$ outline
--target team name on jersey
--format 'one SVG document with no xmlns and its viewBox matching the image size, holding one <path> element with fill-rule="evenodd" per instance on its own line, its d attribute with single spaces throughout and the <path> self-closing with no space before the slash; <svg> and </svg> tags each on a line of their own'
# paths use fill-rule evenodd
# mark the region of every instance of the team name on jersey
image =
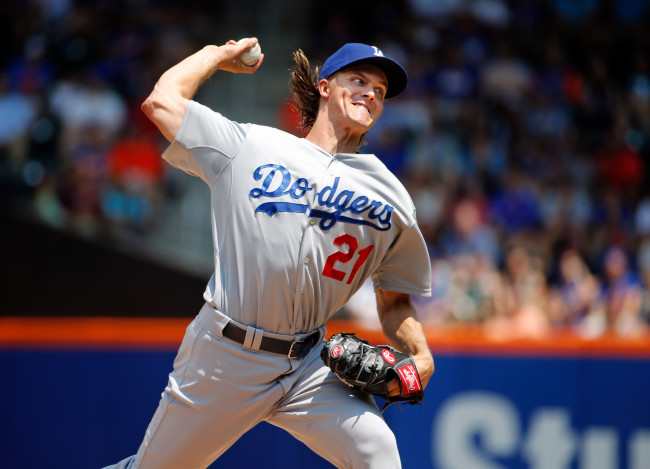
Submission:
<svg viewBox="0 0 650 469">
<path fill-rule="evenodd" d="M 394 208 L 385 202 L 371 199 L 364 195 L 359 195 L 353 190 L 339 189 L 341 177 L 336 177 L 331 185 L 327 185 L 316 194 L 315 201 L 319 208 L 312 208 L 307 215 L 311 218 L 320 218 L 319 227 L 324 230 L 329 230 L 338 222 L 369 226 L 380 231 L 388 230 L 391 226 L 391 218 Z M 283 166 L 274 164 L 266 164 L 258 167 L 253 174 L 253 178 L 257 181 L 262 181 L 261 186 L 252 189 L 249 193 L 251 198 L 276 198 L 288 196 L 295 200 L 300 201 L 309 192 L 314 190 L 306 179 L 301 177 L 294 178 L 288 169 Z M 265 213 L 272 216 L 279 212 L 307 213 L 309 208 L 308 204 L 298 202 L 276 201 L 269 201 L 260 204 L 255 211 Z M 355 217 L 349 215 L 365 215 L 365 217 Z M 322 208 L 333 209 L 327 211 Z"/>
</svg>

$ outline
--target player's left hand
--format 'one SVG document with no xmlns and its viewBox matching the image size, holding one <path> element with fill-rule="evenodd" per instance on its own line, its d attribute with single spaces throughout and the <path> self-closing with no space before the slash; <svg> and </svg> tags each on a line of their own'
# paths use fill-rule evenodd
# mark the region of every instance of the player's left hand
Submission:
<svg viewBox="0 0 650 469">
<path fill-rule="evenodd" d="M 397 378 L 393 378 L 392 380 L 387 383 L 386 387 L 388 394 L 388 396 L 392 397 L 399 396 L 400 392 L 399 382 Z"/>
<path fill-rule="evenodd" d="M 370 345 L 366 341 L 348 333 L 339 333 L 332 336 L 322 349 L 321 356 L 326 365 L 344 382 L 348 385 L 381 397 L 387 400 L 387 405 L 394 402 L 401 401 L 416 404 L 422 401 L 424 397 L 423 389 L 415 362 L 412 356 L 398 351 L 389 346 L 385 345 L 375 347 Z"/>
</svg>

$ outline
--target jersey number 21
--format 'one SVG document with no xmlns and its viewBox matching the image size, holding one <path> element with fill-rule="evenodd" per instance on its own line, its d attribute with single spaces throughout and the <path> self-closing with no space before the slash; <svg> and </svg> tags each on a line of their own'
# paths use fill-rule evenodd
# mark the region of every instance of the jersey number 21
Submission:
<svg viewBox="0 0 650 469">
<path fill-rule="evenodd" d="M 357 258 L 347 279 L 346 284 L 350 284 L 354 278 L 359 268 L 367 259 L 375 245 L 370 245 L 362 249 L 357 252 L 358 246 L 358 242 L 356 238 L 348 234 L 343 234 L 334 239 L 334 244 L 339 247 L 348 246 L 348 251 L 342 251 L 340 250 L 328 256 L 323 270 L 321 274 L 339 281 L 343 281 L 347 273 L 335 268 L 335 264 L 339 262 L 344 264 L 350 262 L 355 256 L 356 252 Z"/>
</svg>

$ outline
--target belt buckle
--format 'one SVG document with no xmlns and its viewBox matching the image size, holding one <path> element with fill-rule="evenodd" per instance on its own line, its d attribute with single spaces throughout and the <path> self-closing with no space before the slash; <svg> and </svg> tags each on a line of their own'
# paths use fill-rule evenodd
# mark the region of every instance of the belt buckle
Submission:
<svg viewBox="0 0 650 469">
<path fill-rule="evenodd" d="M 319 331 L 315 331 L 315 332 L 306 337 L 301 340 L 292 342 L 288 354 L 287 353 L 288 358 L 293 359 L 302 358 L 306 356 L 309 352 L 312 347 L 316 344 L 320 335 Z M 294 355 L 294 345 L 305 346 L 299 354 Z"/>
<path fill-rule="evenodd" d="M 291 345 L 289 351 L 287 355 L 289 359 L 296 359 L 301 358 L 305 355 L 303 351 L 302 354 L 298 355 L 294 355 L 294 347 L 296 344 L 301 345 L 305 344 L 305 341 L 293 341 Z"/>
</svg>

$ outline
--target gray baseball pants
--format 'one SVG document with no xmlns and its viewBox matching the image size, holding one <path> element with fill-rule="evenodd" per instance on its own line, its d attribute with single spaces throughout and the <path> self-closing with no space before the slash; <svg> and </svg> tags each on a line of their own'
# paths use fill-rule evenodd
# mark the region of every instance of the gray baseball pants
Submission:
<svg viewBox="0 0 650 469">
<path fill-rule="evenodd" d="M 326 367 L 320 358 L 322 342 L 300 360 L 273 354 L 242 349 L 241 345 L 222 336 L 219 327 L 206 319 L 205 308 L 188 327 L 158 407 L 149 425 L 137 454 L 109 467 L 117 469 L 205 469 L 251 428 L 263 420 L 285 430 L 338 468 L 396 469 L 401 467 L 395 438 L 371 396 L 347 387 Z"/>
</svg>

